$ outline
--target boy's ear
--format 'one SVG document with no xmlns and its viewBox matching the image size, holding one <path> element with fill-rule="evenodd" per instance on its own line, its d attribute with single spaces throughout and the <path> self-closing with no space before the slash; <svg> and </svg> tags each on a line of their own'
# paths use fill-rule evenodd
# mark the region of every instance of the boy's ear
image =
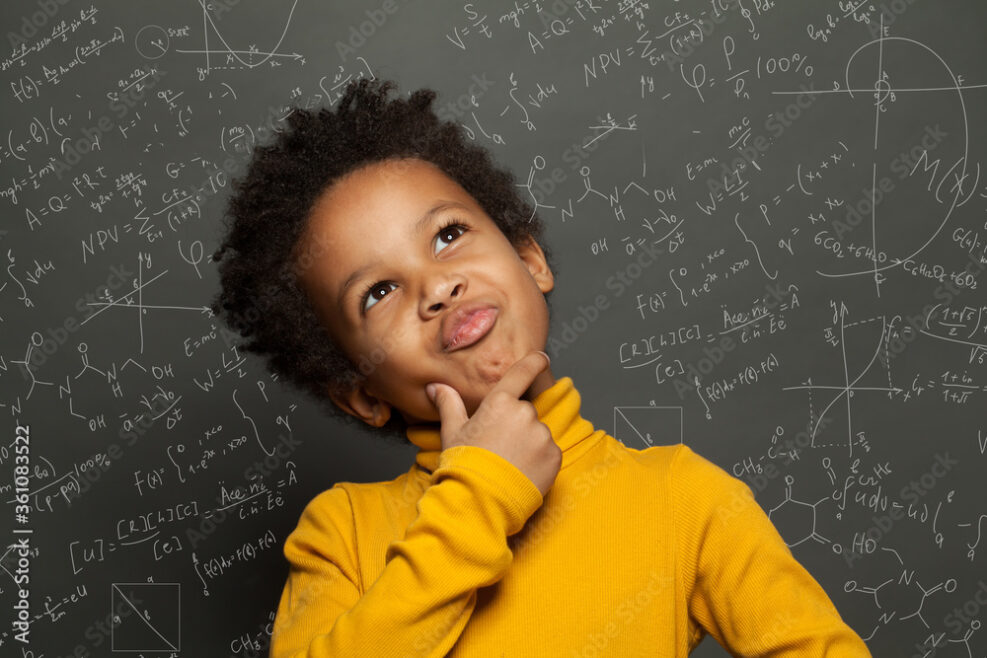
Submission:
<svg viewBox="0 0 987 658">
<path fill-rule="evenodd" d="M 533 237 L 529 235 L 523 238 L 523 243 L 516 248 L 518 255 L 527 266 L 532 276 L 535 280 L 540 290 L 545 294 L 554 288 L 554 277 L 541 248 Z"/>
<path fill-rule="evenodd" d="M 329 396 L 336 405 L 351 415 L 374 427 L 380 427 L 387 423 L 391 414 L 391 405 L 367 392 L 363 386 L 356 386 L 349 390 L 339 393 L 329 390 Z"/>
</svg>

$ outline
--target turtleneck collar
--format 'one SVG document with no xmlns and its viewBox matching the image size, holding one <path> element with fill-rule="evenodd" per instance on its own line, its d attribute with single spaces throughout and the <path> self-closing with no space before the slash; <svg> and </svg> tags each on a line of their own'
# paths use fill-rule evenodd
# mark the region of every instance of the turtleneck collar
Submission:
<svg viewBox="0 0 987 658">
<path fill-rule="evenodd" d="M 535 397 L 532 401 L 540 421 L 550 429 L 553 438 L 562 451 L 562 470 L 593 443 L 605 434 L 604 430 L 595 430 L 591 422 L 580 416 L 581 397 L 571 378 L 567 376 L 559 379 L 551 386 Z M 409 425 L 406 430 L 406 435 L 411 442 L 419 448 L 416 458 L 416 464 L 430 473 L 437 468 L 441 446 L 439 423 Z"/>
</svg>

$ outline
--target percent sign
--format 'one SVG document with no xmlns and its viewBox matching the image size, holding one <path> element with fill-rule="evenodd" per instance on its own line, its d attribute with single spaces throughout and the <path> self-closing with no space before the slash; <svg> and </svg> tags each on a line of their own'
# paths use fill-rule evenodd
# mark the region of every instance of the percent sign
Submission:
<svg viewBox="0 0 987 658">
<path fill-rule="evenodd" d="M 792 69 L 792 65 L 795 64 L 794 71 L 798 72 L 803 68 L 808 58 L 803 56 L 799 53 L 795 53 L 790 57 L 783 57 L 779 58 L 771 57 L 764 62 L 764 69 L 769 74 L 773 74 L 777 71 L 785 73 Z M 812 76 L 813 68 L 810 64 L 804 67 L 803 73 L 808 77 Z M 762 58 L 759 55 L 758 59 L 757 74 L 760 80 L 760 76 Z"/>
<path fill-rule="evenodd" d="M 796 64 L 795 71 L 799 71 L 805 63 L 809 57 L 804 57 L 799 53 L 794 53 L 791 59 Z M 807 77 L 811 77 L 813 73 L 813 67 L 809 65 L 805 66 L 805 70 L 804 72 Z"/>
</svg>

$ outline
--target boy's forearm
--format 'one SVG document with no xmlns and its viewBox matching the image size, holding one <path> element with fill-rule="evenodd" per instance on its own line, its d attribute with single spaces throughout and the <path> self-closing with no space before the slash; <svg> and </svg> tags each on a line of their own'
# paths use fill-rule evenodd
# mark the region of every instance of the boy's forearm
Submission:
<svg viewBox="0 0 987 658">
<path fill-rule="evenodd" d="M 384 570 L 361 597 L 350 580 L 329 572 L 306 571 L 304 560 L 295 561 L 281 603 L 272 642 L 271 658 L 326 658 L 340 656 L 443 656 L 450 650 L 465 627 L 476 604 L 476 588 L 495 583 L 505 575 L 513 558 L 507 540 L 543 502 L 537 488 L 506 460 L 481 448 L 465 446 L 445 451 L 427 489 L 417 502 L 418 515 L 407 527 L 404 537 L 387 545 Z M 293 544 L 305 545 L 303 531 Z M 304 589 L 322 591 L 306 595 Z"/>
</svg>

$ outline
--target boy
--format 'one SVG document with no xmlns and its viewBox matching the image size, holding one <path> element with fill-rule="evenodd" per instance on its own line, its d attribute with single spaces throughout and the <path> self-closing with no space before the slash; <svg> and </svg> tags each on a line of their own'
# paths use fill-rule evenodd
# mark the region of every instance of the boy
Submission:
<svg viewBox="0 0 987 658">
<path fill-rule="evenodd" d="M 467 142 L 456 124 L 440 123 L 430 107 L 436 93 L 426 89 L 392 101 L 386 97 L 393 84 L 362 79 L 347 86 L 336 113 L 295 111 L 274 144 L 260 148 L 230 203 L 231 230 L 215 257 L 235 251 L 221 266 L 223 290 L 213 308 L 252 341 L 245 349 L 268 355 L 270 368 L 319 399 L 331 399 L 337 411 L 412 442 L 420 448 L 409 472 L 383 483 L 340 482 L 308 503 L 283 549 L 290 566 L 271 639 L 271 658 L 350 656 L 686 656 L 708 632 L 735 656 L 870 656 L 864 643 L 841 619 L 824 591 L 794 558 L 746 485 L 683 445 L 631 450 L 580 416 L 580 395 L 570 377 L 554 378 L 545 352 L 554 277 L 537 218 L 515 192 L 512 175 L 494 165 L 485 150 Z"/>
</svg>

